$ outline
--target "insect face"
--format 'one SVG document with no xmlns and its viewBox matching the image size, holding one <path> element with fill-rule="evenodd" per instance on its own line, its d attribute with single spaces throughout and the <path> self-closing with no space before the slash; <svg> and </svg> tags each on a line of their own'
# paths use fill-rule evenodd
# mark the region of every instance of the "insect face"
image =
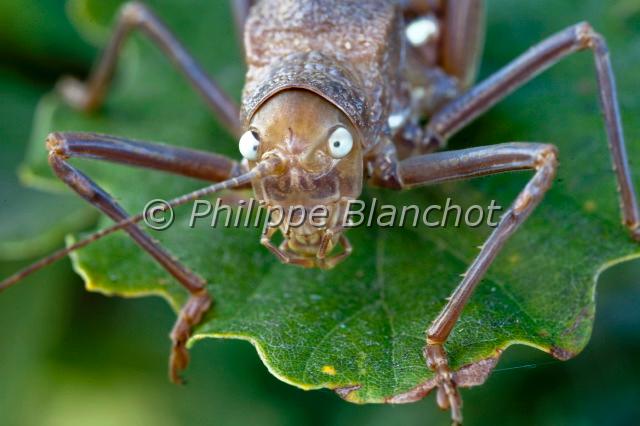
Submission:
<svg viewBox="0 0 640 426">
<path fill-rule="evenodd" d="M 240 151 L 252 167 L 265 156 L 276 154 L 285 160 L 286 170 L 283 174 L 263 177 L 252 182 L 256 198 L 275 210 L 273 219 L 280 223 L 279 211 L 285 214 L 280 229 L 285 237 L 285 242 L 281 248 L 283 255 L 308 258 L 322 257 L 334 247 L 340 238 L 338 226 L 342 219 L 348 200 L 358 198 L 362 190 L 363 178 L 363 154 L 359 134 L 346 116 L 334 105 L 312 92 L 301 90 L 286 90 L 272 97 L 253 116 L 248 130 L 240 140 Z M 320 208 L 324 206 L 326 210 L 325 226 L 318 226 L 319 221 L 312 222 L 310 218 L 313 211 L 322 216 Z"/>
</svg>

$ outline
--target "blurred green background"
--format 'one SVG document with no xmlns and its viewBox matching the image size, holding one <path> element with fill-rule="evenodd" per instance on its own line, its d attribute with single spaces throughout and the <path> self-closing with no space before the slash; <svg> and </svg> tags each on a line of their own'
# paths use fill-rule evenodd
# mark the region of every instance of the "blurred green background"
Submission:
<svg viewBox="0 0 640 426">
<path fill-rule="evenodd" d="M 165 374 L 169 344 L 167 336 L 175 317 L 164 301 L 153 298 L 131 301 L 85 293 L 80 279 L 71 270 L 69 262 L 65 260 L 0 296 L 0 425 L 170 425 L 189 424 L 322 425 L 447 424 L 448 415 L 437 410 L 432 396 L 409 406 L 356 406 L 344 402 L 329 391 L 304 392 L 280 382 L 267 372 L 248 342 L 204 340 L 194 348 L 187 387 L 170 385 Z M 562 364 L 530 348 L 511 348 L 505 355 L 485 386 L 464 391 L 466 424 L 619 425 L 636 424 L 640 414 L 640 279 L 640 263 L 634 262 L 611 269 L 602 276 L 598 288 L 598 310 L 592 342 L 577 359 Z M 75 31 L 66 17 L 64 0 L 0 0 L 0 248 L 17 234 L 42 235 L 43 229 L 62 221 L 61 213 L 51 209 L 44 218 L 15 213 L 16 199 L 34 206 L 51 204 L 49 197 L 21 187 L 15 173 L 22 159 L 38 98 L 48 91 L 61 73 L 86 74 L 96 53 Z M 633 1 L 611 1 L 612 9 L 640 32 L 639 6 Z M 519 52 L 536 38 L 528 34 L 516 34 L 508 52 Z M 5 276 L 25 265 L 26 261 L 0 261 L 0 276 Z M 502 43 L 507 29 L 489 27 L 488 43 Z M 60 235 L 52 235 L 35 245 L 42 250 L 54 242 L 61 243 Z M 593 17 L 567 17 L 567 23 Z"/>
</svg>

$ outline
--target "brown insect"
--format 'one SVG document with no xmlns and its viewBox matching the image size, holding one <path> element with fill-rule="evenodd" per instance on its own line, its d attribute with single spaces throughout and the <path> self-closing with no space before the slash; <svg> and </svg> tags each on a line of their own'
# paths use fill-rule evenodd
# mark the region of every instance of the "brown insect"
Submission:
<svg viewBox="0 0 640 426">
<path fill-rule="evenodd" d="M 205 281 L 176 260 L 136 224 L 144 215 L 129 216 L 104 190 L 66 161 L 71 157 L 92 158 L 154 169 L 219 183 L 171 201 L 172 207 L 224 189 L 253 186 L 256 197 L 272 207 L 326 205 L 330 213 L 328 225 L 322 229 L 305 226 L 284 230 L 284 243 L 276 247 L 270 240 L 277 229 L 268 228 L 260 241 L 283 262 L 308 267 L 332 268 L 349 255 L 352 249 L 338 220 L 348 201 L 359 197 L 364 182 L 387 188 L 403 189 L 518 170 L 534 170 L 532 178 L 503 216 L 438 317 L 428 329 L 424 354 L 428 365 L 436 375 L 438 405 L 450 410 L 455 424 L 463 421 L 455 374 L 449 368 L 444 345 L 471 294 L 507 240 L 538 205 L 555 178 L 558 152 L 553 145 L 536 143 L 513 143 L 442 152 L 451 136 L 523 84 L 572 53 L 590 49 L 594 55 L 601 105 L 619 189 L 623 221 L 635 239 L 640 239 L 640 218 L 627 160 L 614 78 L 605 39 L 584 22 L 551 36 L 478 85 L 472 86 L 483 43 L 484 7 L 482 0 L 264 0 L 257 2 L 238 0 L 233 2 L 238 29 L 243 34 L 248 70 L 241 108 L 237 108 L 149 9 L 140 3 L 127 3 L 121 10 L 111 41 L 86 84 L 69 78 L 60 85 L 61 94 L 72 105 L 84 111 L 99 109 L 107 92 L 123 42 L 133 30 L 141 30 L 156 43 L 199 92 L 220 122 L 236 137 L 245 160 L 241 163 L 220 155 L 102 135 L 82 133 L 54 133 L 48 136 L 49 161 L 56 174 L 81 196 L 118 223 L 48 257 L 0 283 L 2 291 L 30 273 L 107 234 L 123 229 L 192 294 L 172 332 L 171 379 L 176 382 L 189 361 L 185 342 L 211 304 Z"/>
</svg>

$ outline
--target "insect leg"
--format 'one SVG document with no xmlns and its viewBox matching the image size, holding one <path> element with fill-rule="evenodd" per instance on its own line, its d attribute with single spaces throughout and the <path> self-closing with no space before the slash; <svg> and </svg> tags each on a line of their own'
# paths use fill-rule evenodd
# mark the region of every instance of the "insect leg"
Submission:
<svg viewBox="0 0 640 426">
<path fill-rule="evenodd" d="M 353 248 L 350 242 L 347 237 L 343 234 L 341 234 L 339 240 L 339 244 L 342 245 L 343 252 L 333 257 L 326 259 L 324 258 L 320 259 L 321 261 L 318 266 L 324 269 L 330 270 L 339 264 L 350 256 L 353 252 Z"/>
<path fill-rule="evenodd" d="M 267 224 L 261 236 L 260 243 L 279 259 L 278 260 L 284 264 L 296 265 L 307 268 L 311 268 L 314 267 L 315 263 L 312 258 L 305 258 L 293 256 L 292 254 L 287 252 L 285 246 L 287 242 L 286 237 L 283 241 L 280 247 L 277 246 L 271 241 L 278 229 L 278 228 L 271 226 Z"/>
<path fill-rule="evenodd" d="M 141 142 L 134 142 L 107 136 L 77 133 L 55 133 L 48 136 L 49 163 L 58 177 L 87 201 L 117 222 L 130 218 L 124 209 L 106 192 L 84 174 L 69 164 L 68 159 L 72 157 L 88 157 L 168 171 L 188 176 L 220 180 L 231 177 L 236 169 L 235 163 L 220 156 L 179 148 Z M 179 314 L 176 324 L 171 334 L 173 344 L 170 366 L 171 379 L 175 382 L 180 382 L 179 372 L 188 365 L 188 355 L 185 345 L 193 327 L 199 323 L 203 315 L 210 307 L 212 300 L 206 289 L 206 281 L 201 277 L 182 264 L 150 236 L 136 225 L 132 224 L 124 229 L 138 245 L 146 251 L 168 272 L 190 292 L 190 298 Z"/>
<path fill-rule="evenodd" d="M 551 37 L 529 50 L 510 64 L 437 112 L 432 118 L 426 129 L 422 147 L 444 147 L 447 139 L 508 95 L 542 72 L 571 54 L 588 49 L 593 50 L 599 86 L 599 92 L 612 159 L 618 183 L 623 220 L 635 239 L 640 239 L 640 215 L 627 157 L 615 81 L 607 45 L 603 37 L 594 31 L 588 23 L 579 23 Z"/>
<path fill-rule="evenodd" d="M 101 58 L 97 63 L 87 82 L 83 83 L 73 78 L 66 78 L 60 82 L 60 91 L 67 101 L 75 107 L 87 111 L 96 110 L 101 106 L 106 95 L 115 71 L 119 54 L 127 37 L 135 30 L 140 30 L 159 46 L 203 98 L 224 127 L 235 136 L 239 136 L 240 128 L 238 107 L 234 103 L 207 74 L 196 60 L 191 56 L 160 19 L 153 14 L 145 5 L 137 2 L 128 2 L 120 10 L 112 37 Z"/>
<path fill-rule="evenodd" d="M 64 157 L 88 158 L 152 169 L 207 181 L 216 182 L 225 180 L 240 173 L 240 164 L 233 160 L 221 155 L 203 151 L 151 142 L 138 141 L 120 137 L 93 133 L 71 132 L 55 133 L 49 136 L 48 141 L 54 141 L 60 152 Z"/>
<path fill-rule="evenodd" d="M 475 78 L 484 42 L 485 11 L 484 0 L 449 0 L 445 2 L 443 40 L 442 38 L 441 65 L 445 72 L 457 78 L 461 89 L 467 89 L 472 83 Z"/>
<path fill-rule="evenodd" d="M 399 0 L 399 3 L 405 13 L 411 16 L 422 15 L 429 13 L 441 13 L 446 5 L 447 1 L 452 1 L 450 0 L 445 1 L 441 0 Z"/>
<path fill-rule="evenodd" d="M 451 408 L 453 423 L 462 423 L 461 399 L 457 390 L 453 373 L 449 368 L 444 345 L 474 290 L 508 239 L 529 216 L 549 189 L 556 174 L 557 164 L 557 149 L 552 145 L 529 143 L 512 143 L 455 151 L 451 151 L 411 158 L 400 163 L 401 176 L 408 188 L 519 170 L 535 170 L 535 174 L 502 217 L 500 222 L 483 245 L 479 254 L 465 273 L 463 279 L 453 293 L 446 305 L 428 329 L 425 355 L 429 367 L 435 372 L 438 386 L 438 402 L 443 409 Z"/>
</svg>

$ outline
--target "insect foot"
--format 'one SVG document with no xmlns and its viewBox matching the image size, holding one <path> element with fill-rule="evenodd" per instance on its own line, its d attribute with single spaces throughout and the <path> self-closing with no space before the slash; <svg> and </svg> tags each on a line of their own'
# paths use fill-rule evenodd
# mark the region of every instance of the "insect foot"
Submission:
<svg viewBox="0 0 640 426">
<path fill-rule="evenodd" d="M 180 374 L 188 365 L 189 361 L 189 355 L 186 344 L 191 335 L 193 327 L 199 323 L 212 304 L 212 300 L 207 291 L 203 289 L 199 292 L 192 295 L 182 309 L 171 333 L 172 349 L 169 365 L 169 375 L 172 382 L 178 384 L 183 384 L 184 382 Z"/>
<path fill-rule="evenodd" d="M 461 425 L 463 420 L 462 413 L 462 400 L 458 390 L 448 363 L 448 358 L 443 346 L 439 344 L 428 343 L 424 350 L 424 355 L 427 361 L 428 367 L 436 374 L 437 398 L 437 402 L 440 408 L 444 410 L 450 410 L 453 425 Z"/>
<path fill-rule="evenodd" d="M 56 84 L 56 90 L 62 97 L 65 102 L 74 109 L 86 112 L 91 112 L 94 108 L 90 105 L 87 88 L 85 84 L 79 80 L 73 77 L 64 77 Z"/>
</svg>

